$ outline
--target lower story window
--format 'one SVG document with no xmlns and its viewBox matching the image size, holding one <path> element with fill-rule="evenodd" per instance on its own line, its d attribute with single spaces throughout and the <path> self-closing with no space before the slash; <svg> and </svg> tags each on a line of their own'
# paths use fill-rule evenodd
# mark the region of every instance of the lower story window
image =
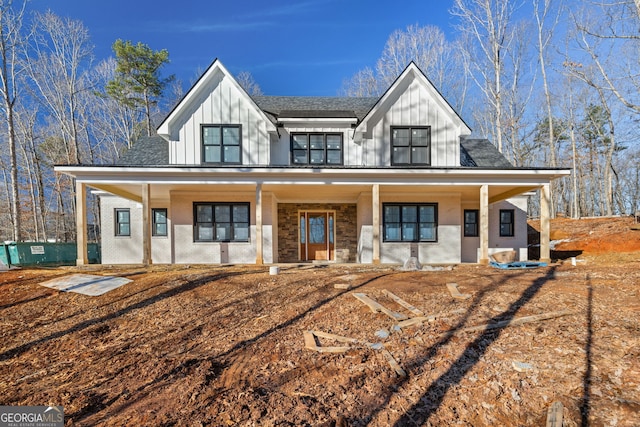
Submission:
<svg viewBox="0 0 640 427">
<path fill-rule="evenodd" d="M 464 210 L 464 237 L 476 237 L 479 235 L 478 230 L 478 224 L 479 210 L 475 209 L 476 210 Z"/>
<path fill-rule="evenodd" d="M 152 236 L 168 236 L 167 217 L 167 208 L 153 208 L 152 211 Z"/>
<path fill-rule="evenodd" d="M 389 242 L 437 242 L 437 203 L 427 203 L 425 204 L 383 204 L 383 217 L 384 241 Z"/>
<path fill-rule="evenodd" d="M 500 218 L 500 237 L 514 237 L 514 209 L 509 209 L 507 210 L 500 210 L 499 214 Z"/>
<path fill-rule="evenodd" d="M 199 203 L 194 203 L 194 241 L 244 242 L 249 241 L 249 203 Z"/>
<path fill-rule="evenodd" d="M 115 236 L 130 236 L 130 210 L 127 208 L 115 208 Z"/>
</svg>

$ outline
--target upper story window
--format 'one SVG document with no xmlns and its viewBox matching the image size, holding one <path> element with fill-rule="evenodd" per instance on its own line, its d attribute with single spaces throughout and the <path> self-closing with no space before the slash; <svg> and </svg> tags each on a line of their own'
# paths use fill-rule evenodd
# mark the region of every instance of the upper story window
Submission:
<svg viewBox="0 0 640 427">
<path fill-rule="evenodd" d="M 431 148 L 431 126 L 422 126 L 406 127 L 392 126 L 391 131 L 392 154 L 391 165 L 431 165 L 431 160 L 430 152 Z"/>
<path fill-rule="evenodd" d="M 241 164 L 241 125 L 202 125 L 201 129 L 202 137 L 202 162 L 205 164 Z"/>
<path fill-rule="evenodd" d="M 291 146 L 292 164 L 297 165 L 341 165 L 343 162 L 343 135 L 340 133 L 291 133 Z"/>
</svg>

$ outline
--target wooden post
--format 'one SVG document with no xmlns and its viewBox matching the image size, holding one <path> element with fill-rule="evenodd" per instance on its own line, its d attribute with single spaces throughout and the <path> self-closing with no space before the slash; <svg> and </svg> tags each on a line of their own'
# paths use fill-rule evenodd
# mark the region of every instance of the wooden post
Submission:
<svg viewBox="0 0 640 427">
<path fill-rule="evenodd" d="M 550 184 L 544 184 L 540 189 L 540 262 L 544 262 L 548 263 L 551 261 L 550 256 L 550 212 L 551 208 L 550 203 Z"/>
<path fill-rule="evenodd" d="M 373 224 L 372 237 L 372 264 L 380 264 L 380 207 L 379 184 L 374 184 L 372 190 L 372 220 Z"/>
<path fill-rule="evenodd" d="M 489 218 L 488 185 L 482 185 L 480 188 L 480 216 L 479 220 L 480 222 L 479 226 L 480 240 L 480 256 L 479 263 L 486 265 L 489 263 L 489 255 L 488 251 L 489 243 Z"/>
<path fill-rule="evenodd" d="M 263 253 L 263 229 L 262 206 L 262 184 L 257 182 L 256 189 L 256 264 L 260 265 L 264 264 Z"/>
<path fill-rule="evenodd" d="M 143 240 L 142 244 L 143 248 L 143 264 L 147 266 L 152 264 L 151 243 L 152 227 L 152 223 L 150 203 L 150 184 L 142 184 L 142 228 Z"/>
<path fill-rule="evenodd" d="M 77 236 L 76 240 L 77 248 L 77 257 L 76 264 L 79 266 L 88 264 L 87 235 L 86 212 L 87 207 L 86 204 L 86 184 L 76 181 L 76 232 Z"/>
</svg>

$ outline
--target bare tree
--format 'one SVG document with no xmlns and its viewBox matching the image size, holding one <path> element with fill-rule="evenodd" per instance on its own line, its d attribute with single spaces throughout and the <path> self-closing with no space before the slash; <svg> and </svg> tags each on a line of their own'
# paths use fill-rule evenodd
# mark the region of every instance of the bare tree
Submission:
<svg viewBox="0 0 640 427">
<path fill-rule="evenodd" d="M 11 216 L 13 228 L 13 240 L 22 241 L 21 217 L 20 208 L 21 207 L 19 185 L 14 109 L 18 97 L 17 76 L 21 70 L 20 48 L 24 41 L 21 31 L 26 1 L 17 8 L 13 8 L 13 1 L 9 0 L 0 2 L 0 57 L 2 62 L 0 66 L 0 93 L 2 97 L 2 108 L 5 114 L 5 122 L 8 138 L 10 161 L 11 198 Z"/>
<path fill-rule="evenodd" d="M 552 0 L 533 0 L 533 7 L 536 24 L 537 48 L 539 67 L 541 72 L 542 82 L 545 99 L 545 105 L 549 129 L 548 140 L 548 147 L 550 159 L 550 166 L 557 167 L 555 140 L 555 135 L 553 125 L 553 112 L 551 95 L 547 70 L 547 51 L 553 38 L 554 31 L 560 16 L 559 11 L 552 11 Z"/>
<path fill-rule="evenodd" d="M 637 68 L 640 60 L 640 35 L 637 30 L 640 25 L 640 0 L 622 0 L 614 2 L 602 1 L 593 5 L 595 9 L 578 17 L 573 15 L 576 28 L 581 32 L 580 43 L 583 50 L 588 53 L 594 66 L 600 74 L 603 81 L 602 88 L 612 93 L 624 105 L 636 113 L 640 113 L 640 75 Z"/>
<path fill-rule="evenodd" d="M 454 0 L 454 5 L 450 12 L 459 19 L 458 30 L 463 34 L 468 35 L 467 40 L 474 42 L 472 46 L 467 46 L 471 59 L 469 63 L 473 65 L 473 73 L 471 74 L 492 110 L 492 119 L 496 144 L 499 151 L 503 152 L 503 110 L 504 106 L 503 91 L 504 57 L 512 36 L 511 28 L 513 16 L 516 6 L 515 2 L 499 0 Z"/>
<path fill-rule="evenodd" d="M 350 97 L 372 97 L 381 95 L 381 86 L 377 80 L 373 69 L 369 67 L 366 67 L 359 71 L 352 77 L 343 81 L 342 88 L 340 92 L 342 95 Z"/>
<path fill-rule="evenodd" d="M 263 93 L 259 85 L 255 80 L 253 76 L 250 72 L 246 71 L 242 71 L 236 76 L 236 80 L 238 83 L 249 95 L 254 96 L 254 95 L 258 96 L 263 95 Z"/>
<path fill-rule="evenodd" d="M 56 119 L 62 131 L 61 136 L 68 156 L 66 163 L 81 164 L 81 126 L 87 125 L 79 123 L 78 115 L 80 93 L 90 90 L 89 81 L 83 77 L 83 73 L 92 61 L 93 47 L 90 43 L 88 31 L 81 22 L 58 16 L 50 12 L 43 14 L 36 13 L 34 23 L 34 37 L 29 52 L 29 59 L 27 63 L 28 74 L 38 99 L 52 117 Z"/>
<path fill-rule="evenodd" d="M 98 163 L 114 163 L 125 150 L 131 147 L 136 140 L 144 134 L 144 114 L 142 110 L 119 102 L 105 93 L 101 93 L 97 91 L 83 93 L 83 98 L 87 99 L 82 103 L 87 105 L 87 114 L 92 118 L 88 120 L 92 138 L 92 144 L 95 148 L 94 161 Z M 101 62 L 87 74 L 91 82 L 91 86 L 97 88 L 104 88 L 108 82 L 114 78 L 116 66 L 115 58 L 110 58 Z"/>
<path fill-rule="evenodd" d="M 449 42 L 440 28 L 433 26 L 426 26 L 410 25 L 404 30 L 396 30 L 390 35 L 376 64 L 375 70 L 369 67 L 359 71 L 349 79 L 345 80 L 341 92 L 348 96 L 380 96 L 395 80 L 410 63 L 414 62 L 425 74 L 450 103 L 459 111 L 464 108 L 467 86 L 466 76 L 461 72 L 463 59 L 459 44 L 455 42 Z"/>
</svg>

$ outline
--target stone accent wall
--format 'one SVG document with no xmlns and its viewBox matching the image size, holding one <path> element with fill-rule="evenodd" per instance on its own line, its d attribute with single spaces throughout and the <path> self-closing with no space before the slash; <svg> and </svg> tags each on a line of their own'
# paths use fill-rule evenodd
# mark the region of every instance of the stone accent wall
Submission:
<svg viewBox="0 0 640 427">
<path fill-rule="evenodd" d="M 298 235 L 299 231 L 298 214 L 299 210 L 335 210 L 335 239 L 336 261 L 356 262 L 357 245 L 357 204 L 283 204 L 278 204 L 278 260 L 283 263 L 300 261 L 299 257 L 299 242 Z M 341 254 L 345 256 L 344 260 L 339 259 Z"/>
</svg>

